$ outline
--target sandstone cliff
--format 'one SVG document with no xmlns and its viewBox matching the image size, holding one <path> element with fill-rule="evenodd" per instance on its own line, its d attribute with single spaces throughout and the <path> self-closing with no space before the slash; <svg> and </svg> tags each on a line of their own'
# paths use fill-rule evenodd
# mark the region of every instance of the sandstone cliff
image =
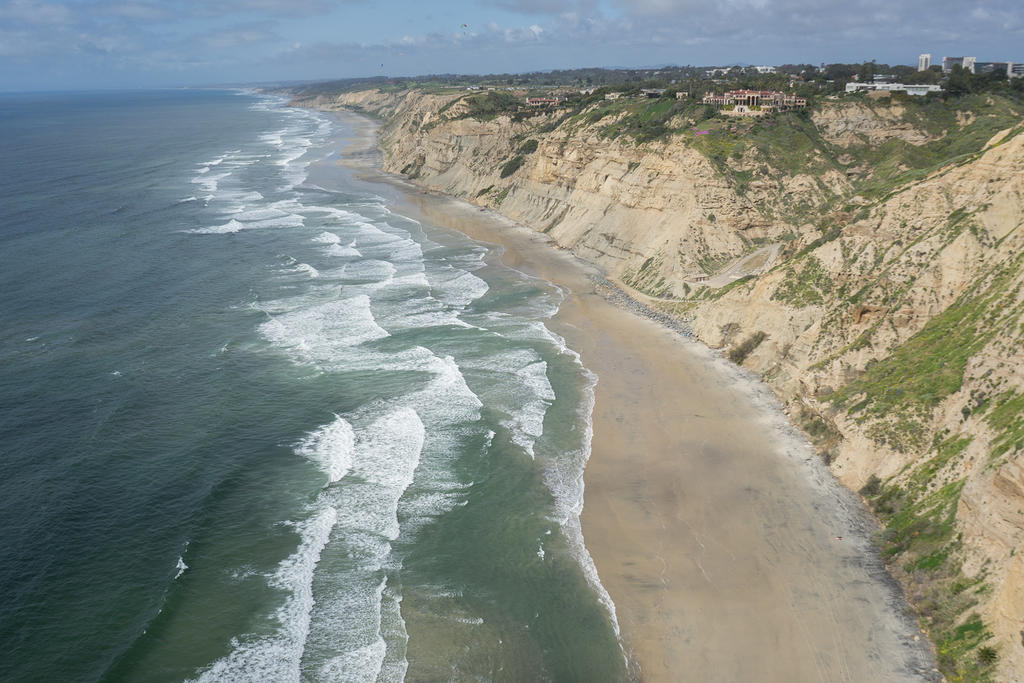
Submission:
<svg viewBox="0 0 1024 683">
<path fill-rule="evenodd" d="M 945 674 L 960 680 L 1024 680 L 1024 558 L 1016 554 L 1024 537 L 1024 138 L 1020 106 L 1007 100 L 980 97 L 959 106 L 868 98 L 827 102 L 809 115 L 787 115 L 760 122 L 700 118 L 674 105 L 585 103 L 571 110 L 473 115 L 473 96 L 407 90 L 394 93 L 354 92 L 299 103 L 309 106 L 351 108 L 384 118 L 380 140 L 387 170 L 405 174 L 425 186 L 495 209 L 598 265 L 648 303 L 687 320 L 697 337 L 762 375 L 813 439 L 841 482 L 863 493 L 886 527 L 878 543 L 936 645 Z M 643 143 L 626 133 L 659 105 L 669 131 Z"/>
</svg>

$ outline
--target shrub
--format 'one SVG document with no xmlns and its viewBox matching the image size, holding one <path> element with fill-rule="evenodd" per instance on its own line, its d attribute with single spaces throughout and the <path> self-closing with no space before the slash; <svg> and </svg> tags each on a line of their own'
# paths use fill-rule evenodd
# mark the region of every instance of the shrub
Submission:
<svg viewBox="0 0 1024 683">
<path fill-rule="evenodd" d="M 729 351 L 729 359 L 736 364 L 740 364 L 767 338 L 768 334 L 762 331 L 758 331 L 753 334 L 738 346 Z"/>
<path fill-rule="evenodd" d="M 500 177 L 505 178 L 516 172 L 525 162 L 525 157 L 521 155 L 517 155 L 504 164 L 500 172 Z"/>
<path fill-rule="evenodd" d="M 519 151 L 520 154 L 528 154 L 536 151 L 539 143 L 536 139 L 528 139 L 520 146 Z"/>
<path fill-rule="evenodd" d="M 860 490 L 860 494 L 866 497 L 872 497 L 878 495 L 881 491 L 881 480 L 877 475 L 872 474 L 864 486 Z"/>
</svg>

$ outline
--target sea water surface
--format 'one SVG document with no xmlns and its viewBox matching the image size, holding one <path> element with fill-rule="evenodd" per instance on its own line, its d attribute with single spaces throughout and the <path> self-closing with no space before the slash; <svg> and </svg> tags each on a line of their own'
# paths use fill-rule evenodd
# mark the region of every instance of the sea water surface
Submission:
<svg viewBox="0 0 1024 683">
<path fill-rule="evenodd" d="M 340 171 L 318 185 L 310 171 L 335 166 L 347 130 L 325 114 L 287 107 L 282 98 L 230 90 L 0 95 L 0 601 L 0 680 L 169 681 L 617 680 L 625 676 L 613 608 L 597 579 L 578 528 L 595 377 L 546 325 L 564 295 L 557 287 L 502 266 L 498 253 L 457 233 L 394 213 L 384 198 Z"/>
</svg>

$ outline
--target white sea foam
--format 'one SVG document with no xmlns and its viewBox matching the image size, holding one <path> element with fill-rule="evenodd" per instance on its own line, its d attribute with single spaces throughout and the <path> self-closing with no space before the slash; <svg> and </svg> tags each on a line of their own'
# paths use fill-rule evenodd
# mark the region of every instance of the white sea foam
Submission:
<svg viewBox="0 0 1024 683">
<path fill-rule="evenodd" d="M 350 423 L 342 417 L 336 415 L 335 420 L 307 436 L 296 448 L 296 452 L 317 464 L 326 473 L 328 483 L 337 482 L 348 473 L 352 465 L 355 443 L 355 434 Z"/>
<path fill-rule="evenodd" d="M 556 397 L 547 375 L 547 364 L 532 348 L 504 349 L 498 355 L 469 356 L 462 361 L 487 387 L 485 398 L 488 405 L 505 413 L 502 423 L 509 431 L 511 441 L 534 458 L 534 444 L 543 433 L 544 420 L 549 407 Z"/>
<path fill-rule="evenodd" d="M 387 310 L 378 315 L 381 323 L 391 331 L 442 326 L 473 327 L 461 320 L 456 313 L 448 309 L 444 304 L 429 296 L 412 297 L 407 294 L 398 300 L 389 302 Z M 396 278 L 387 284 L 399 290 L 406 290 L 411 288 L 426 289 L 426 284 L 421 274 L 413 274 L 400 278 Z"/>
<path fill-rule="evenodd" d="M 302 538 L 298 549 L 281 563 L 268 582 L 271 587 L 286 591 L 287 596 L 273 616 L 279 625 L 273 634 L 262 636 L 245 636 L 233 639 L 231 652 L 201 672 L 196 680 L 202 682 L 227 682 L 277 681 L 298 683 L 301 679 L 300 666 L 310 624 L 310 616 L 314 603 L 312 590 L 313 574 L 338 516 L 333 507 L 323 506 L 314 516 L 296 526 Z"/>
<path fill-rule="evenodd" d="M 298 263 L 294 266 L 297 271 L 306 273 L 309 277 L 315 279 L 320 277 L 320 272 L 314 267 L 309 264 L 305 263 Z"/>
<path fill-rule="evenodd" d="M 428 278 L 432 286 L 432 294 L 448 305 L 462 309 L 469 305 L 473 301 L 483 296 L 489 288 L 486 282 L 477 276 L 465 271 L 451 268 L 435 272 L 428 272 Z"/>
<path fill-rule="evenodd" d="M 180 555 L 179 557 L 176 566 L 177 571 L 174 577 L 175 581 L 177 579 L 189 568 Z"/>
<path fill-rule="evenodd" d="M 304 219 L 300 214 L 286 214 L 282 212 L 265 213 L 260 211 L 253 211 L 247 216 L 234 217 L 225 224 L 184 231 L 193 234 L 218 234 L 233 233 L 245 230 L 280 228 L 293 227 L 302 227 Z M 269 216 L 260 220 L 259 216 Z"/>
<path fill-rule="evenodd" d="M 246 229 L 262 229 L 292 227 L 302 227 L 304 224 L 304 219 L 301 215 L 295 214 L 286 214 L 282 216 L 258 220 L 252 220 L 245 222 Z"/>
<path fill-rule="evenodd" d="M 425 439 L 425 426 L 413 409 L 405 407 L 394 410 L 356 430 L 351 483 L 327 491 L 340 514 L 329 551 L 330 571 L 321 574 L 316 585 L 317 597 L 303 668 L 307 678 L 323 680 L 373 681 L 386 669 L 388 677 L 404 672 L 406 633 L 398 605 L 400 597 L 394 589 L 386 595 L 387 582 L 383 571 L 390 555 L 390 541 L 398 536 L 398 502 L 413 480 Z"/>
<path fill-rule="evenodd" d="M 371 310 L 369 297 L 362 295 L 346 299 L 325 302 L 276 315 L 260 326 L 260 332 L 271 342 L 291 351 L 298 362 L 329 366 L 339 360 L 345 349 L 373 340 L 388 337 L 388 332 L 377 324 Z"/>
<path fill-rule="evenodd" d="M 615 604 L 600 580 L 597 569 L 586 546 L 579 518 L 584 506 L 584 470 L 591 453 L 593 430 L 592 416 L 595 402 L 595 388 L 599 377 L 583 366 L 579 354 L 568 347 L 562 337 L 544 328 L 546 334 L 563 355 L 569 356 L 580 371 L 586 382 L 582 391 L 582 401 L 577 413 L 580 424 L 581 440 L 579 450 L 547 461 L 544 471 L 544 480 L 555 499 L 555 512 L 568 545 L 579 563 L 588 582 L 609 615 L 610 621 L 620 645 L 623 649 Z"/>
<path fill-rule="evenodd" d="M 283 144 L 282 135 L 282 131 L 276 131 L 271 133 L 262 134 L 258 137 L 261 141 L 274 146 L 280 146 Z"/>
<path fill-rule="evenodd" d="M 340 236 L 334 233 L 323 231 L 311 240 L 316 243 L 329 245 L 334 244 L 339 244 L 341 240 Z"/>
<path fill-rule="evenodd" d="M 484 623 L 484 619 L 477 617 L 465 617 L 456 615 L 452 617 L 453 620 L 460 623 L 472 625 L 479 625 Z"/>
<path fill-rule="evenodd" d="M 452 461 L 456 454 L 466 451 L 466 439 L 478 439 L 480 434 L 480 410 L 483 405 L 478 396 L 471 390 L 454 358 L 430 355 L 425 364 L 432 377 L 426 386 L 405 396 L 402 401 L 416 410 L 428 430 L 421 460 L 423 464 L 417 472 L 417 494 L 403 498 L 403 514 L 407 519 L 408 530 L 411 534 L 430 520 L 464 504 L 466 492 L 471 484 L 462 481 L 453 471 Z"/>
<path fill-rule="evenodd" d="M 206 193 L 214 193 L 218 188 L 220 181 L 231 175 L 231 171 L 220 173 L 201 173 L 193 178 L 191 182 L 200 186 L 201 190 Z"/>
<path fill-rule="evenodd" d="M 332 244 L 327 247 L 326 252 L 330 255 L 336 257 L 358 257 L 362 256 L 361 252 L 355 248 L 356 241 L 353 241 L 346 245 Z"/>
<path fill-rule="evenodd" d="M 412 482 L 414 472 L 418 463 L 425 436 L 424 425 L 416 411 L 408 406 L 394 411 L 372 424 L 361 437 L 358 447 L 359 456 L 354 464 L 353 470 L 365 480 L 377 484 L 395 495 L 393 516 L 397 509 L 398 498 Z M 397 529 L 397 517 L 394 522 Z"/>
<path fill-rule="evenodd" d="M 541 359 L 520 367 L 515 373 L 523 390 L 517 391 L 515 397 L 521 405 L 507 424 L 512 435 L 512 441 L 521 447 L 534 457 L 534 444 L 543 432 L 544 419 L 551 403 L 556 399 L 547 375 L 547 363 Z"/>
<path fill-rule="evenodd" d="M 346 264 L 342 271 L 343 277 L 349 281 L 369 283 L 385 284 L 393 279 L 398 270 L 391 262 L 374 259 L 366 259 Z"/>
<path fill-rule="evenodd" d="M 220 225 L 203 228 L 187 230 L 185 232 L 193 234 L 225 234 L 238 232 L 246 228 L 246 225 L 238 221 L 232 219 L 227 223 Z"/>
<path fill-rule="evenodd" d="M 272 207 L 265 207 L 249 210 L 244 210 L 235 214 L 234 218 L 243 222 L 260 221 L 293 215 L 295 215 Z"/>
<path fill-rule="evenodd" d="M 387 648 L 377 680 L 381 683 L 400 683 L 404 681 L 408 669 L 407 648 L 409 638 L 406 628 L 406 623 L 402 616 L 401 609 L 402 596 L 397 587 L 389 584 L 382 595 L 381 622 L 381 635 L 385 641 Z"/>
</svg>

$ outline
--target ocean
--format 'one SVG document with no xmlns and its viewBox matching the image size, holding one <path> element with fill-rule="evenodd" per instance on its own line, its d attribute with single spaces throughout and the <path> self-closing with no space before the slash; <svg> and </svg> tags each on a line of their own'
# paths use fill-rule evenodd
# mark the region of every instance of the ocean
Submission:
<svg viewBox="0 0 1024 683">
<path fill-rule="evenodd" d="M 594 571 L 579 525 L 596 377 L 547 325 L 565 295 L 558 287 L 504 266 L 497 249 L 397 212 L 385 193 L 337 164 L 351 130 L 325 113 L 287 107 L 285 99 L 250 91 L 178 91 L 0 95 L 0 623 L 0 680 L 179 681 L 622 680 L 627 674 L 613 606 Z"/>
</svg>

